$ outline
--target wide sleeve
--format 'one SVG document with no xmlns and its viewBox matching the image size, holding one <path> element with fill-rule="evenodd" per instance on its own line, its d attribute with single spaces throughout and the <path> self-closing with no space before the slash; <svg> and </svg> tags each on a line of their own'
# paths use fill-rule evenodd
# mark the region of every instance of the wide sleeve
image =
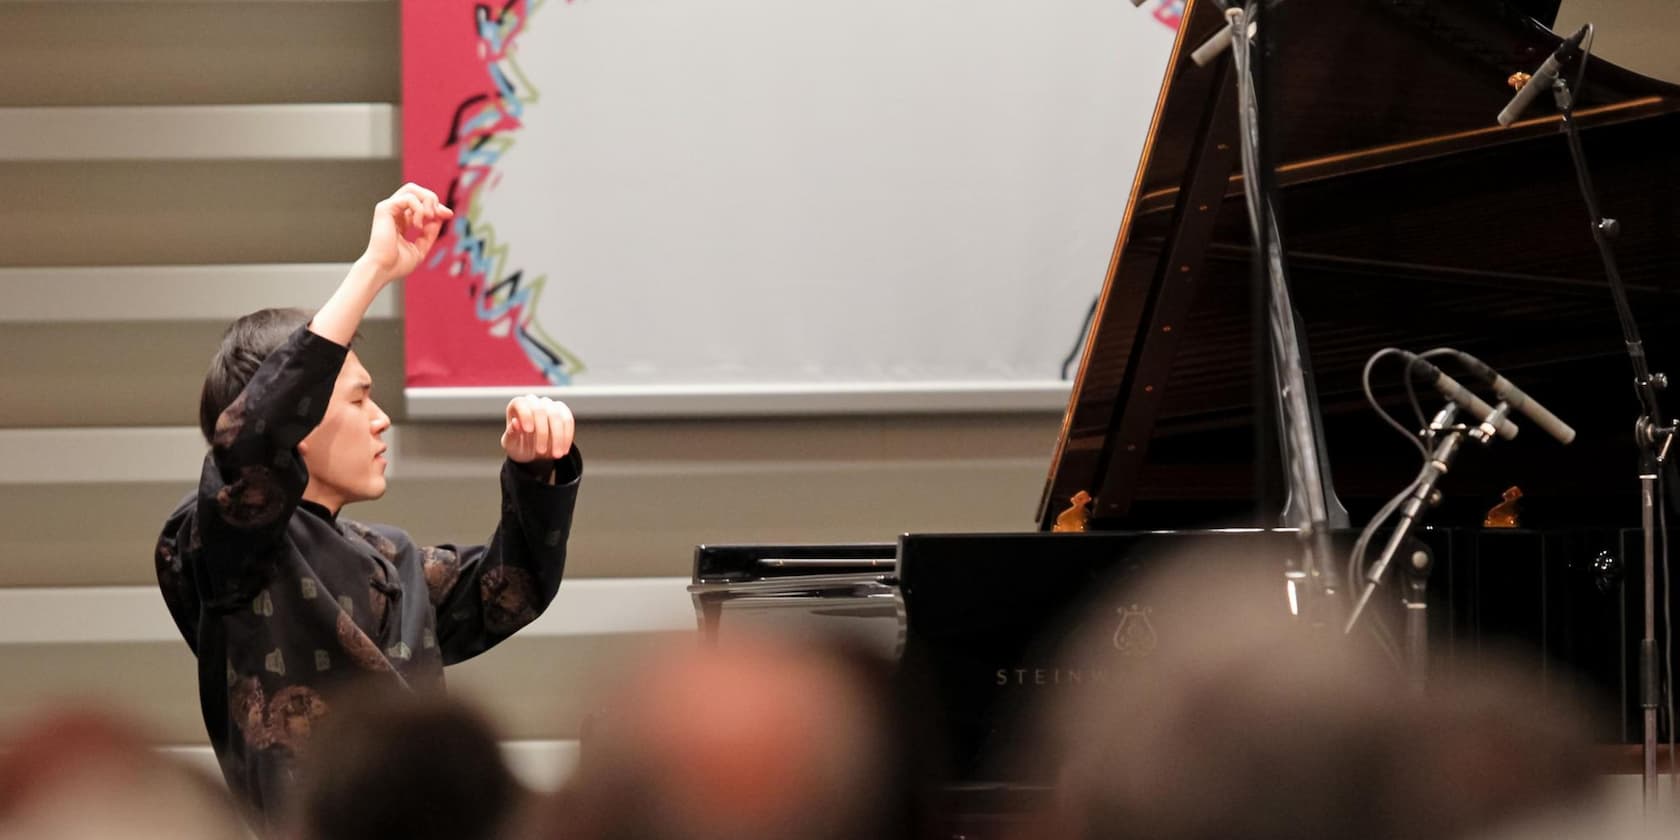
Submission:
<svg viewBox="0 0 1680 840">
<path fill-rule="evenodd" d="M 198 484 L 196 522 L 201 560 L 194 576 L 207 607 L 228 607 L 245 595 L 256 571 L 251 565 L 266 562 L 281 539 L 307 485 L 309 474 L 295 447 L 322 421 L 348 349 L 303 328 L 265 359 L 241 393 L 218 418 Z"/>
<path fill-rule="evenodd" d="M 572 517 L 583 468 L 581 453 L 575 447 L 554 465 L 553 483 L 534 478 L 511 461 L 504 461 L 500 477 L 502 501 L 500 523 L 487 545 L 460 547 L 444 545 L 419 548 L 430 598 L 436 610 L 438 643 L 446 665 L 463 661 L 488 649 L 537 618 L 555 597 L 563 576 Z"/>
</svg>

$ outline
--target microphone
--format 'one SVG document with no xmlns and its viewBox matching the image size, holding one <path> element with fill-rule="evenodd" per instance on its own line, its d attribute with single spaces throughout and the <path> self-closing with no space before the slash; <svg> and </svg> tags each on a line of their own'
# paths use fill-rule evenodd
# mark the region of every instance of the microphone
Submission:
<svg viewBox="0 0 1680 840">
<path fill-rule="evenodd" d="M 1233 36 L 1231 26 L 1223 26 L 1195 50 L 1191 54 L 1192 61 L 1199 67 L 1206 67 L 1231 46 Z"/>
<path fill-rule="evenodd" d="M 1477 376 L 1490 384 L 1499 399 L 1509 404 L 1511 408 L 1524 414 L 1545 432 L 1564 444 L 1568 444 L 1576 437 L 1576 431 L 1486 364 L 1470 354 L 1454 350 L 1458 359 Z"/>
<path fill-rule="evenodd" d="M 1480 423 L 1492 426 L 1492 430 L 1506 440 L 1514 439 L 1518 431 L 1516 425 L 1450 376 L 1418 355 L 1405 352 L 1408 374 L 1420 370 L 1439 393 L 1467 411 Z"/>
<path fill-rule="evenodd" d="M 1227 50 L 1231 48 L 1233 37 L 1233 26 L 1241 25 L 1235 22 L 1242 20 L 1243 11 L 1234 7 L 1225 10 L 1226 25 L 1222 26 L 1191 53 L 1191 60 L 1199 67 L 1206 67 Z M 1258 22 L 1250 22 L 1247 31 L 1248 38 L 1253 38 L 1258 28 Z M 1273 5 L 1282 0 L 1271 0 Z"/>
<path fill-rule="evenodd" d="M 1536 72 L 1517 92 L 1508 104 L 1497 116 L 1498 124 L 1509 127 L 1541 93 L 1551 89 L 1563 64 L 1573 58 L 1590 27 L 1587 23 L 1566 39 L 1544 62 Z"/>
</svg>

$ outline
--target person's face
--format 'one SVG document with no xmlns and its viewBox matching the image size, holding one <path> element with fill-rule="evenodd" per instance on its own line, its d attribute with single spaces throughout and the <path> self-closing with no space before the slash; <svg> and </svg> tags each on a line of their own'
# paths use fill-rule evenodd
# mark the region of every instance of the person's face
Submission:
<svg viewBox="0 0 1680 840">
<path fill-rule="evenodd" d="M 320 424 L 297 447 L 308 469 L 310 481 L 303 497 L 335 511 L 348 503 L 379 498 L 385 491 L 386 445 L 381 436 L 389 428 L 391 420 L 372 399 L 372 379 L 353 350 L 348 355 L 337 379 L 328 408 Z"/>
</svg>

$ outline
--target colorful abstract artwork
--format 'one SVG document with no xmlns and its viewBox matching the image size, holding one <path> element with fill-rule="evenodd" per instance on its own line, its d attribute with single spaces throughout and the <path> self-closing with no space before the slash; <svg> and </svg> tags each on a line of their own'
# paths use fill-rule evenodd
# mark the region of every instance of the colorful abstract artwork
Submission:
<svg viewBox="0 0 1680 840">
<path fill-rule="evenodd" d="M 498 164 L 518 141 L 525 109 L 538 101 L 541 93 L 519 67 L 519 38 L 544 1 L 510 0 L 494 4 L 410 0 L 404 10 L 405 86 L 405 178 L 438 190 L 457 214 L 425 265 L 407 283 L 409 386 L 438 384 L 569 384 L 584 363 L 545 332 L 536 313 L 548 279 L 516 263 L 484 212 L 483 196 L 499 177 Z M 440 338 L 475 362 L 466 372 L 435 351 Z M 433 320 L 446 322 L 446 330 L 431 329 Z"/>
</svg>

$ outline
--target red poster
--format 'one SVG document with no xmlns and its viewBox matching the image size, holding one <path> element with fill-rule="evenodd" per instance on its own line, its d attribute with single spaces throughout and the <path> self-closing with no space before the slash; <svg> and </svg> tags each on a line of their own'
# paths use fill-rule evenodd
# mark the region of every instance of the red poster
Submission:
<svg viewBox="0 0 1680 840">
<path fill-rule="evenodd" d="M 405 179 L 436 190 L 457 215 L 440 237 L 428 261 L 407 280 L 403 291 L 406 326 L 406 384 L 413 387 L 567 384 L 574 362 L 534 324 L 534 305 L 542 287 L 508 258 L 508 249 L 482 221 L 481 197 L 498 179 L 498 160 L 517 142 L 528 91 L 517 62 L 519 42 L 532 10 L 526 0 L 486 3 L 469 0 L 404 0 L 402 14 L 403 84 L 403 147 Z"/>
</svg>

